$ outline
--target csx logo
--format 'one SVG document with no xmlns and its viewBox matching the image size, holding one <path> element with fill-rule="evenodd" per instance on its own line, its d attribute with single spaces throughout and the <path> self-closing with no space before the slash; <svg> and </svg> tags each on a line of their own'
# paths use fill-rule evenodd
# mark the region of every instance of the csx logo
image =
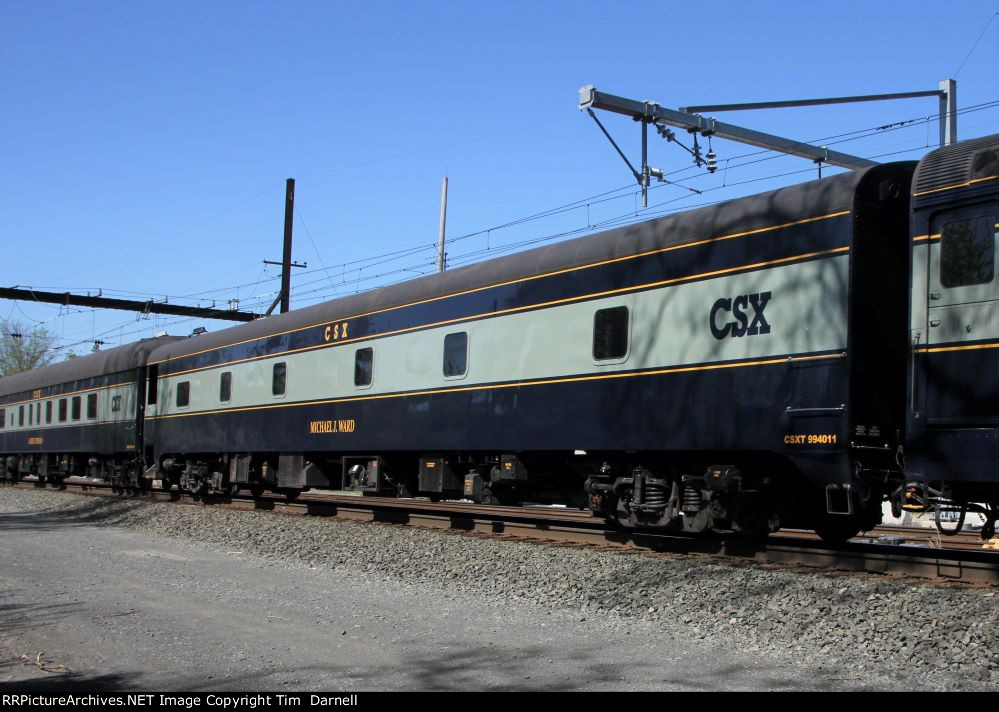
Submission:
<svg viewBox="0 0 999 712">
<path fill-rule="evenodd" d="M 771 292 L 764 292 L 755 294 L 743 295 L 732 298 L 722 298 L 717 300 L 711 309 L 709 319 L 709 326 L 714 337 L 719 340 L 730 336 L 739 337 L 770 333 L 771 328 L 764 315 L 764 311 L 771 298 Z M 747 307 L 751 307 L 753 312 L 752 321 L 747 311 Z M 734 321 L 723 321 L 728 316 L 734 317 Z"/>
</svg>

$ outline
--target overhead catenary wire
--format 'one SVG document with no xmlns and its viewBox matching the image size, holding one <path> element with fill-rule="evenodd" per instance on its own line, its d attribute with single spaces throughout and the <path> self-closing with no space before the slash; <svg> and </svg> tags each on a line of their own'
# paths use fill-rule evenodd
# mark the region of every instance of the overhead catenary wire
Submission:
<svg viewBox="0 0 999 712">
<path fill-rule="evenodd" d="M 604 229 L 632 223 L 637 219 L 646 219 L 680 211 L 717 204 L 724 201 L 709 201 L 692 205 L 684 205 L 665 211 L 654 212 L 654 209 L 668 203 L 674 203 L 693 197 L 686 194 L 667 201 L 651 205 L 647 208 L 630 211 L 606 220 L 584 226 L 535 237 L 486 250 L 481 250 L 451 257 L 451 262 L 456 266 L 472 262 L 484 255 L 496 256 L 540 243 L 582 234 L 594 229 Z M 390 278 L 404 272 L 415 272 L 419 274 L 429 274 L 432 270 L 428 269 L 429 259 L 419 264 L 408 265 L 388 271 L 359 278 L 356 282 L 364 281 L 368 282 L 384 278 Z M 809 167 L 773 174 L 769 174 L 706 189 L 703 193 L 737 185 L 742 185 L 812 172 L 815 168 Z M 925 144 L 912 148 L 869 156 L 873 158 L 881 158 L 926 149 Z M 300 290 L 298 298 L 323 291 L 320 288 L 303 293 Z M 669 186 L 653 186 L 654 189 Z"/>
<path fill-rule="evenodd" d="M 586 208 L 623 197 L 631 197 L 634 192 L 630 184 L 624 186 L 481 229 L 465 233 L 448 239 L 446 244 L 453 245 L 458 242 L 530 222 L 567 213 L 582 207 Z M 393 260 L 417 255 L 429 249 L 425 243 L 362 258 L 338 263 L 331 267 L 326 265 L 304 220 L 299 212 L 299 218 L 322 264 L 320 268 L 299 273 L 296 283 L 297 299 L 301 297 L 301 287 L 315 284 L 316 280 L 304 282 L 300 278 L 323 271 L 325 278 L 336 291 L 336 283 L 328 272 L 339 269 L 343 273 L 353 273 L 359 268 L 366 269 L 389 263 Z M 937 115 L 931 114 L 901 120 L 888 124 L 851 131 L 811 140 L 814 143 L 836 144 L 907 128 L 920 122 L 936 120 Z M 758 163 L 784 158 L 783 154 L 761 149 L 726 158 L 727 169 L 732 170 Z M 178 299 L 200 297 L 204 299 L 214 294 L 225 294 L 246 287 L 248 282 L 172 297 Z M 999 106 L 998 100 L 962 108 L 957 114 L 965 114 Z M 671 173 L 672 179 L 698 169 L 694 165 Z M 803 170 L 773 176 L 778 177 L 808 172 Z M 729 187 L 748 183 L 746 181 L 728 182 Z M 266 281 L 275 281 L 280 278 L 276 275 Z M 754 160 L 739 160 L 760 156 Z M 684 181 L 672 181 L 682 186 Z M 395 274 L 394 269 L 388 275 Z M 340 283 L 346 284 L 346 278 Z"/>
<path fill-rule="evenodd" d="M 695 195 L 674 196 L 643 209 L 630 209 L 605 218 L 590 218 L 591 208 L 631 198 L 637 191 L 629 184 L 453 237 L 446 242 L 450 248 L 480 236 L 486 238 L 487 246 L 452 253 L 448 260 L 455 266 L 468 264 L 484 257 L 506 254 L 515 250 L 674 212 L 717 203 L 721 201 L 689 202 Z M 300 212 L 295 210 L 320 260 L 320 268 L 299 273 L 295 292 L 296 302 L 301 304 L 328 299 L 330 288 L 336 295 L 341 287 L 354 291 L 393 283 L 431 272 L 434 247 L 429 241 L 330 265 L 326 264 Z M 225 300 L 224 296 L 268 286 L 280 277 L 267 275 L 265 270 L 253 281 L 174 296 L 109 289 L 102 290 L 109 294 L 139 294 L 153 298 L 200 301 L 208 299 Z M 498 242 L 496 233 L 547 219 L 566 215 L 578 210 L 586 210 L 585 225 L 556 230 L 510 242 Z M 848 142 L 909 129 L 937 119 L 934 113 L 812 140 L 828 144 Z M 703 193 L 808 173 L 816 169 L 810 166 L 799 170 L 775 172 L 742 180 L 733 180 L 731 175 L 724 176 L 721 185 L 700 188 Z M 725 158 L 728 171 L 735 172 L 760 163 L 785 158 L 782 154 L 760 149 Z M 691 166 L 670 173 L 673 184 L 653 186 L 652 189 L 688 188 L 687 183 L 706 180 L 710 177 Z M 958 115 L 988 110 L 999 106 L 999 101 L 990 101 L 960 109 Z M 245 295 L 239 300 L 245 309 L 258 302 L 266 302 L 266 297 L 259 294 Z M 924 149 L 927 141 L 921 146 L 871 157 L 898 155 Z M 168 323 L 174 325 L 195 319 L 191 316 Z M 147 326 L 129 331 L 128 335 L 152 328 Z M 110 332 L 124 328 L 130 322 L 110 328 Z M 236 274 L 249 268 L 244 267 L 228 274 Z M 90 343 L 89 338 L 75 344 Z M 339 283 L 336 278 L 337 270 L 341 273 Z M 57 313 L 47 322 L 61 316 Z M 310 275 L 314 278 L 301 280 Z"/>
<path fill-rule="evenodd" d="M 320 252 L 301 214 L 297 205 L 294 207 L 295 213 L 298 217 L 300 223 L 304 229 L 309 240 L 320 262 L 323 271 L 329 280 L 331 286 L 336 293 L 337 288 L 331 277 Z"/>
<path fill-rule="evenodd" d="M 969 51 L 957 69 L 952 75 L 955 79 L 961 71 L 975 50 L 988 29 L 992 22 L 999 13 L 999 10 L 991 15 Z"/>
<path fill-rule="evenodd" d="M 622 197 L 626 194 L 629 198 L 634 193 L 630 184 L 615 189 L 567 203 L 552 208 L 447 239 L 449 244 L 518 225 L 572 211 L 579 206 L 598 205 L 602 196 Z M 866 128 L 811 140 L 811 142 L 832 145 L 905 128 L 915 123 L 936 120 L 937 114 L 930 114 L 897 121 L 889 124 Z M 320 271 L 326 272 L 340 268 L 342 272 L 359 265 L 370 266 L 394 255 L 402 257 L 418 253 L 427 248 L 422 244 L 355 260 L 347 261 L 329 267 L 324 264 L 319 270 L 309 270 L 299 273 L 299 277 Z M 783 154 L 763 149 L 726 157 L 727 169 L 732 170 L 755 163 L 783 158 Z M 196 292 L 169 296 L 168 299 L 195 301 L 210 299 L 214 295 L 222 295 L 247 287 L 250 283 L 240 283 Z M 173 234 L 184 232 L 231 210 L 269 191 L 268 188 L 222 210 Z M 96 288 L 87 288 L 87 291 L 104 291 L 110 294 L 132 294 L 155 299 L 165 294 Z M 961 115 L 999 106 L 999 99 L 962 108 L 957 113 Z M 671 173 L 673 179 L 698 168 L 691 166 Z M 315 242 L 299 211 L 299 218 L 315 248 Z M 732 162 L 755 156 L 764 156 L 754 161 Z M 65 288 L 51 288 L 57 291 L 75 291 Z M 321 253 L 316 249 L 317 254 L 322 262 Z M 246 267 L 236 271 L 245 271 Z"/>
</svg>

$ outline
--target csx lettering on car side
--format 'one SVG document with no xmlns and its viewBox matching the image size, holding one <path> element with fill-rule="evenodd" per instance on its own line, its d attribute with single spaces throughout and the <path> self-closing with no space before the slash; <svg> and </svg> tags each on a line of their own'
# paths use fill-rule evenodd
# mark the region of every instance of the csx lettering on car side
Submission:
<svg viewBox="0 0 999 712">
<path fill-rule="evenodd" d="M 742 295 L 732 298 L 719 298 L 710 309 L 709 324 L 712 334 L 718 341 L 730 336 L 735 337 L 751 336 L 770 333 L 771 327 L 764 315 L 764 311 L 771 298 L 771 291 L 752 294 Z M 719 326 L 719 322 L 727 315 L 734 317 L 734 321 L 726 321 Z M 747 307 L 751 307 L 753 312 L 752 321 L 747 311 Z"/>
</svg>

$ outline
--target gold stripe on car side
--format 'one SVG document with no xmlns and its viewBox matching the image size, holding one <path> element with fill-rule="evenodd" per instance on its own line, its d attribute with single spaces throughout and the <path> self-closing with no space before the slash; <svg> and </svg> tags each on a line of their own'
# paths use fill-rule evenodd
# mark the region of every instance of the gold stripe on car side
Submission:
<svg viewBox="0 0 999 712">
<path fill-rule="evenodd" d="M 997 179 L 999 176 L 986 176 L 988 177 L 978 178 L 963 182 L 958 184 L 954 184 L 913 194 L 914 197 L 965 187 L 969 187 L 974 184 Z"/>
<path fill-rule="evenodd" d="M 331 323 L 366 317 L 386 312 L 424 304 L 511 285 L 545 278 L 653 255 L 741 237 L 749 236 L 837 217 L 850 214 L 849 209 L 836 212 L 767 227 L 703 239 L 698 241 L 665 247 L 634 254 L 558 270 L 528 277 L 515 279 L 457 292 L 348 316 L 324 320 L 311 325 L 255 337 L 165 359 L 158 361 L 150 361 L 148 365 L 152 365 L 190 357 L 222 349 L 319 327 Z"/>
<path fill-rule="evenodd" d="M 941 238 L 940 232 L 935 234 L 931 234 L 918 236 L 912 238 L 913 242 L 923 241 L 928 240 L 933 240 Z M 999 222 L 994 224 L 994 228 L 999 229 Z"/>
<path fill-rule="evenodd" d="M 935 353 L 955 351 L 973 350 L 999 348 L 999 342 L 991 342 L 991 343 L 960 345 L 934 347 L 920 347 L 914 350 L 919 353 Z"/>
<path fill-rule="evenodd" d="M 724 369 L 771 365 L 800 361 L 845 358 L 844 352 L 797 356 L 780 356 L 761 359 L 692 366 L 681 366 L 623 373 L 611 373 L 538 380 L 446 388 L 360 396 L 355 396 L 318 400 L 270 404 L 227 409 L 221 409 L 153 416 L 149 418 L 160 420 L 201 415 L 208 415 L 305 406 L 324 405 L 375 400 L 488 390 L 494 390 L 547 385 L 640 377 Z"/>
<path fill-rule="evenodd" d="M 133 381 L 94 388 L 78 390 L 70 392 L 38 398 L 33 398 L 5 404 L 0 404 L 0 408 L 3 408 L 30 403 L 39 403 L 50 400 L 56 400 L 76 395 L 93 393 L 104 390 L 108 390 L 133 385 L 137 382 Z"/>
<path fill-rule="evenodd" d="M 807 253 L 793 256 L 663 280 L 645 284 L 598 292 L 523 306 L 459 317 L 447 320 L 417 325 L 400 329 L 327 343 L 322 343 L 290 350 L 243 358 L 181 371 L 167 373 L 158 377 L 162 379 L 254 361 L 358 342 L 371 341 L 390 336 L 457 323 L 470 322 L 492 317 L 593 299 L 639 291 L 741 271 L 805 260 L 848 252 L 851 247 L 846 246 L 823 251 Z"/>
</svg>

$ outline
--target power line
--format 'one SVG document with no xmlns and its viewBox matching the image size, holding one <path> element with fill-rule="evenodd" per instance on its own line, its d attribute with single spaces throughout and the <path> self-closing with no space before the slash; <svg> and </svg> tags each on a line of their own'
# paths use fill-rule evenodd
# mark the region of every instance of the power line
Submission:
<svg viewBox="0 0 999 712">
<path fill-rule="evenodd" d="M 320 262 L 322 268 L 335 292 L 337 291 L 334 283 L 329 275 L 328 270 L 322 257 L 303 218 L 296 204 L 294 208 L 296 215 L 297 215 L 302 226 L 305 230 L 307 236 Z"/>
<path fill-rule="evenodd" d="M 431 248 L 425 243 L 367 257 L 343 262 L 330 267 L 326 265 L 300 212 L 298 216 L 322 264 L 322 268 L 301 272 L 300 277 L 321 272 L 326 276 L 322 279 L 303 282 L 299 278 L 296 290 L 298 298 L 311 292 L 301 293 L 300 289 L 326 280 L 336 292 L 336 285 L 330 272 L 339 268 L 343 277 L 341 284 L 346 284 L 346 273 L 372 268 L 406 257 L 415 256 Z M 459 235 L 447 240 L 449 245 L 478 236 L 487 235 L 497 231 L 623 198 L 630 197 L 634 194 L 629 184 L 488 227 Z M 905 119 L 886 125 L 866 128 L 811 140 L 812 143 L 822 142 L 843 143 L 909 127 L 917 122 L 935 119 L 935 114 Z M 756 163 L 783 158 L 783 154 L 763 150 L 743 153 L 726 159 L 726 169 L 730 171 Z M 228 293 L 249 286 L 249 282 L 183 295 L 177 299 Z M 959 109 L 958 114 L 964 114 L 999 106 L 999 100 Z M 674 178 L 697 168 L 692 166 L 671 174 Z M 754 160 L 731 163 L 749 157 L 764 156 Z M 746 184 L 747 180 L 727 184 L 727 187 Z M 773 177 L 781 177 L 807 170 L 778 174 Z M 277 281 L 277 275 L 266 281 Z M 262 280 L 258 277 L 254 287 Z"/>
<path fill-rule="evenodd" d="M 664 208 L 695 197 L 684 195 L 660 202 L 643 210 L 632 210 L 594 222 L 590 217 L 590 208 L 624 199 L 632 199 L 636 192 L 629 184 L 478 230 L 462 234 L 448 240 L 449 246 L 480 236 L 487 237 L 487 246 L 452 256 L 449 260 L 454 264 L 467 264 L 485 256 L 495 256 L 533 245 L 675 212 L 713 204 L 718 201 Z M 323 273 L 322 277 L 299 283 L 296 288 L 296 299 L 309 302 L 327 298 L 328 287 L 338 296 L 338 284 L 344 286 L 353 283 L 355 290 L 381 280 L 400 278 L 391 283 L 431 272 L 433 245 L 427 242 L 344 262 L 331 266 L 326 265 L 299 210 L 298 216 L 320 260 L 321 268 L 302 272 L 301 276 Z M 587 213 L 586 226 L 571 228 L 495 246 L 490 242 L 493 233 L 584 209 Z M 844 143 L 916 127 L 937 118 L 936 114 L 905 119 L 889 124 L 847 132 L 811 141 Z M 260 285 L 278 280 L 278 276 L 268 277 L 264 269 L 255 281 L 187 294 L 170 298 L 188 300 L 213 294 L 233 293 L 248 287 L 255 291 Z M 755 164 L 784 157 L 771 151 L 748 151 L 726 159 L 726 171 L 733 171 Z M 732 182 L 724 181 L 722 185 L 703 188 L 702 193 L 812 172 L 812 166 L 803 169 L 769 174 Z M 682 187 L 691 181 L 708 179 L 708 174 L 699 172 L 668 185 L 653 186 L 652 189 Z M 998 107 L 999 99 L 959 109 L 958 114 L 966 114 Z M 365 275 L 364 271 L 389 265 L 407 259 L 407 264 Z M 243 298 L 242 304 L 266 303 L 266 297 L 257 295 Z M 159 295 L 123 290 L 103 290 L 110 294 Z M 698 169 L 692 166 L 671 173 L 674 178 Z M 921 150 L 924 146 L 877 156 L 895 155 Z M 339 268 L 342 279 L 337 283 L 333 274 Z M 175 322 L 189 321 L 192 317 Z M 89 339 L 77 343 L 89 343 Z"/>
<path fill-rule="evenodd" d="M 580 234 L 593 229 L 602 229 L 634 222 L 636 218 L 645 219 L 679 211 L 716 204 L 722 201 L 709 201 L 692 206 L 686 205 L 669 210 L 652 213 L 650 211 L 667 203 L 673 203 L 693 197 L 685 194 L 679 197 L 653 205 L 648 208 L 629 212 L 586 227 L 571 229 L 508 244 L 501 247 L 475 251 L 461 255 L 455 255 L 450 258 L 453 264 L 466 264 L 486 254 L 494 256 L 543 242 Z M 814 167 L 800 169 L 750 178 L 745 180 L 705 189 L 703 192 L 707 192 L 769 180 L 812 172 Z M 366 276 L 357 280 L 367 282 L 396 275 L 403 272 L 415 272 L 419 274 L 427 274 L 431 271 L 425 263 L 401 267 L 377 274 Z M 924 144 L 916 147 L 874 155 L 869 158 L 881 158 L 903 154 L 925 149 L 928 145 Z M 321 288 L 298 294 L 300 297 L 321 292 Z M 999 105 L 998 101 L 982 105 L 981 109 Z M 484 229 L 468 235 L 484 234 Z M 750 161 L 739 165 L 749 165 L 759 161 Z M 705 177 L 699 175 L 687 180 Z M 430 250 L 432 245 L 420 249 Z M 628 195 L 632 195 L 637 191 L 632 191 Z M 876 132 L 867 135 L 877 135 Z M 667 186 L 655 186 L 661 188 Z"/>
<path fill-rule="evenodd" d="M 238 208 L 273 190 L 273 187 L 268 187 L 240 201 L 230 205 L 197 222 L 146 243 L 131 251 L 116 255 L 112 258 L 91 266 L 91 268 L 97 268 L 143 252 L 150 248 L 160 244 L 165 241 L 186 233 Z"/>
<path fill-rule="evenodd" d="M 999 12 L 995 12 L 988 20 L 966 56 L 952 76 L 956 78 L 963 68 L 985 34 L 992 22 L 999 13 Z"/>
</svg>

